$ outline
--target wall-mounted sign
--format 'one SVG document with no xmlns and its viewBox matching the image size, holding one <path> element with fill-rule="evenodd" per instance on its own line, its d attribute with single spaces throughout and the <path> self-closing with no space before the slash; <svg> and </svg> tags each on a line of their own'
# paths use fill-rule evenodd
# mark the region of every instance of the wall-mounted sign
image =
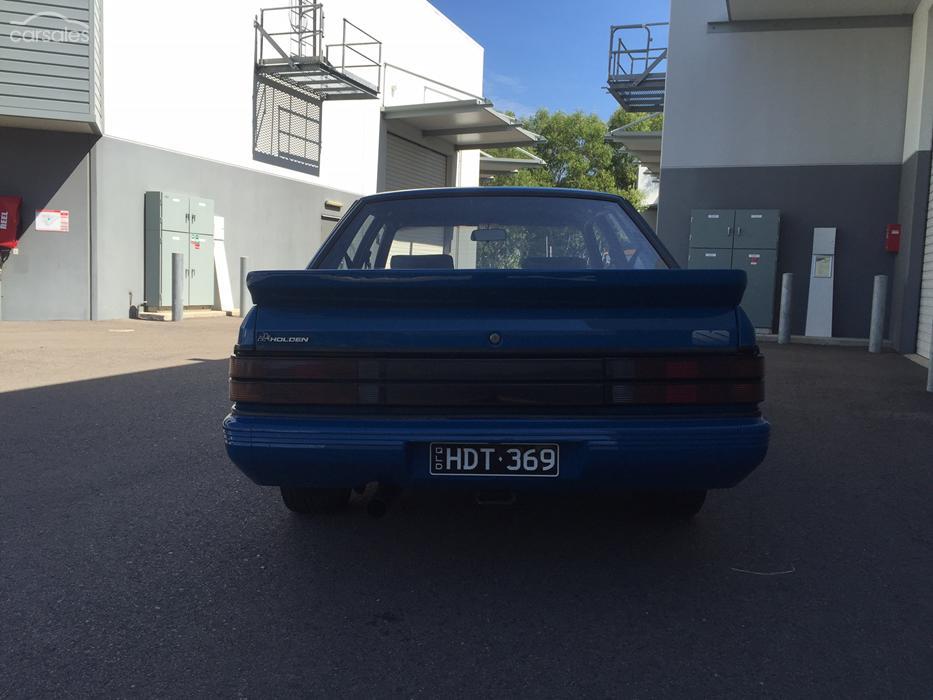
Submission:
<svg viewBox="0 0 933 700">
<path fill-rule="evenodd" d="M 38 231 L 63 232 L 69 232 L 69 224 L 70 214 L 68 210 L 36 210 L 35 229 Z"/>
<path fill-rule="evenodd" d="M 832 278 L 833 256 L 814 256 L 814 269 L 813 276 L 816 278 Z"/>
</svg>

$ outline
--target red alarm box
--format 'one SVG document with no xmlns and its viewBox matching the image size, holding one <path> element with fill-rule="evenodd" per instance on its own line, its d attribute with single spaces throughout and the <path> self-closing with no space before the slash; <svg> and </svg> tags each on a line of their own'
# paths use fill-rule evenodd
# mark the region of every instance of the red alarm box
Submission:
<svg viewBox="0 0 933 700">
<path fill-rule="evenodd" d="M 886 226 L 885 243 L 885 251 L 895 253 L 899 252 L 901 233 L 901 224 L 889 224 Z"/>
<path fill-rule="evenodd" d="M 18 236 L 22 198 L 18 196 L 0 196 L 0 248 L 12 249 L 17 247 Z"/>
</svg>

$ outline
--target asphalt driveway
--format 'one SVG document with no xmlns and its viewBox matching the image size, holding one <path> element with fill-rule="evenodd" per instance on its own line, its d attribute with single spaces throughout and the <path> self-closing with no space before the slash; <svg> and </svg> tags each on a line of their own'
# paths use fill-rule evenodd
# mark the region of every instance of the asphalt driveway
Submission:
<svg viewBox="0 0 933 700">
<path fill-rule="evenodd" d="M 227 408 L 225 357 L 234 342 L 235 319 L 211 319 L 172 324 L 137 322 L 70 324 L 4 324 L 0 329 L 0 353 L 6 366 L 0 380 L 0 697 L 170 696 L 599 696 L 654 697 L 728 695 L 929 697 L 933 692 L 933 398 L 924 392 L 924 369 L 895 354 L 872 356 L 860 349 L 765 346 L 769 376 L 766 413 L 774 426 L 772 447 L 766 463 L 737 489 L 712 494 L 696 523 L 677 527 L 635 516 L 611 501 L 533 502 L 511 507 L 478 507 L 457 499 L 407 495 L 381 521 L 367 518 L 361 502 L 334 518 L 306 520 L 286 512 L 274 490 L 253 486 L 225 460 L 219 424 Z"/>
</svg>

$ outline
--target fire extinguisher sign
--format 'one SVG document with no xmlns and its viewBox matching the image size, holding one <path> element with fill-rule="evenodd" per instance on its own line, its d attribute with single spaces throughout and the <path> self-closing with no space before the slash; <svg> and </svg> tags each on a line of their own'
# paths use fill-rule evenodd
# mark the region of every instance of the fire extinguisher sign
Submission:
<svg viewBox="0 0 933 700">
<path fill-rule="evenodd" d="M 36 210 L 35 229 L 38 231 L 61 232 L 68 232 L 70 215 L 69 210 Z"/>
</svg>

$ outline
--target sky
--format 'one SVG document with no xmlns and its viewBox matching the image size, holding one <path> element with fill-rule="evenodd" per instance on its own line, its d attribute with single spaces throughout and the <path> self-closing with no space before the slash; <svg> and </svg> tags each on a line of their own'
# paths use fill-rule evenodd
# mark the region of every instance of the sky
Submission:
<svg viewBox="0 0 933 700">
<path fill-rule="evenodd" d="M 484 93 L 499 111 L 512 111 L 519 116 L 530 115 L 542 106 L 550 110 L 594 112 L 606 120 L 619 105 L 604 91 L 608 63 L 609 29 L 611 25 L 663 21 L 669 19 L 669 0 L 429 0 L 432 4 L 485 48 L 485 70 Z"/>
</svg>

